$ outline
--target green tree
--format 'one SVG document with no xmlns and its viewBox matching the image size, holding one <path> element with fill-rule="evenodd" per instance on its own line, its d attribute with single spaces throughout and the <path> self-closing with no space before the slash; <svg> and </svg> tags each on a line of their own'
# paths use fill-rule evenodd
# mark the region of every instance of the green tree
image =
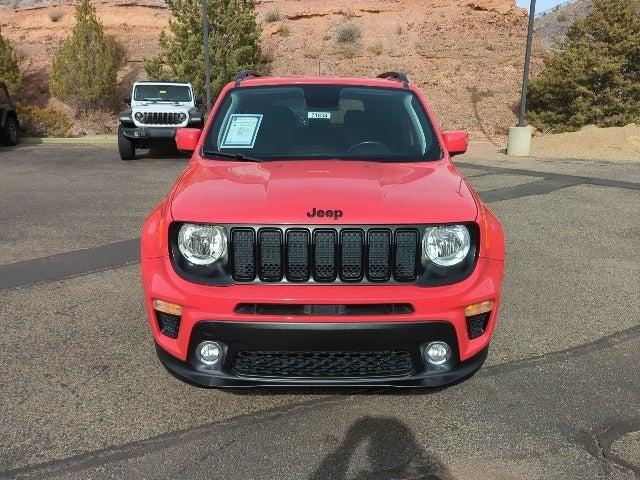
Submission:
<svg viewBox="0 0 640 480">
<path fill-rule="evenodd" d="M 619 126 L 640 121 L 640 0 L 595 0 L 592 9 L 587 16 L 574 22 L 568 30 L 565 39 L 555 44 L 555 50 L 544 59 L 544 71 L 532 81 L 528 95 L 528 120 L 540 130 L 567 131 L 576 130 L 587 124 L 602 126 Z"/>
<path fill-rule="evenodd" d="M 212 72 L 211 80 L 213 94 L 217 95 L 221 89 L 234 75 L 240 69 L 255 69 L 260 63 L 260 29 L 256 21 L 253 0 L 208 0 L 209 32 Z M 205 80 L 201 0 L 165 0 L 174 17 L 169 22 L 170 35 L 162 32 L 159 40 L 160 54 L 145 63 L 145 71 L 151 80 L 170 80 L 191 82 L 199 95 L 203 95 Z"/>
<path fill-rule="evenodd" d="M 75 18 L 76 22 L 71 34 L 56 50 L 52 64 L 52 72 L 51 93 L 56 97 L 69 103 L 80 111 L 96 108 L 110 107 L 114 106 L 117 83 L 117 73 L 124 60 L 122 48 L 114 37 L 106 34 L 102 25 L 90 0 L 79 0 L 76 6 Z"/>
<path fill-rule="evenodd" d="M 13 95 L 17 93 L 21 85 L 22 79 L 19 68 L 22 57 L 13 47 L 12 43 L 2 35 L 1 28 L 0 29 L 0 80 L 5 82 L 10 93 Z"/>
</svg>

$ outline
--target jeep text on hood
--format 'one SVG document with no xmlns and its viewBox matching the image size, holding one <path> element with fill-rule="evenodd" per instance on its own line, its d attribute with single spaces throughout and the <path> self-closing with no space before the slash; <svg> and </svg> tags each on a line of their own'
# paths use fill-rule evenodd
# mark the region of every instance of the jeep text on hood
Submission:
<svg viewBox="0 0 640 480">
<path fill-rule="evenodd" d="M 445 164 L 390 164 L 361 161 L 329 161 L 299 161 L 252 163 L 212 164 L 208 165 L 194 164 L 182 178 L 171 203 L 171 213 L 174 220 L 208 223 L 286 224 L 307 223 L 336 223 L 336 217 L 318 216 L 310 217 L 306 213 L 321 205 L 344 212 L 339 222 L 354 224 L 385 224 L 392 218 L 394 223 L 403 224 L 461 222 L 476 220 L 477 207 L 467 185 L 456 170 Z"/>
</svg>

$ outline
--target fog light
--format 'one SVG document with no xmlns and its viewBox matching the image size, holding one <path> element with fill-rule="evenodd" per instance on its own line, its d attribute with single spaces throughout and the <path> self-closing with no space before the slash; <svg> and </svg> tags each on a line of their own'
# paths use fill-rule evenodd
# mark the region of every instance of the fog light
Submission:
<svg viewBox="0 0 640 480">
<path fill-rule="evenodd" d="M 426 346 L 424 352 L 425 360 L 429 363 L 435 365 L 441 365 L 447 362 L 451 355 L 451 350 L 447 343 L 439 341 L 431 342 Z"/>
<path fill-rule="evenodd" d="M 210 341 L 204 341 L 197 347 L 196 352 L 197 357 L 199 361 L 208 366 L 212 366 L 219 362 L 222 357 L 223 350 L 221 345 L 219 343 Z"/>
</svg>

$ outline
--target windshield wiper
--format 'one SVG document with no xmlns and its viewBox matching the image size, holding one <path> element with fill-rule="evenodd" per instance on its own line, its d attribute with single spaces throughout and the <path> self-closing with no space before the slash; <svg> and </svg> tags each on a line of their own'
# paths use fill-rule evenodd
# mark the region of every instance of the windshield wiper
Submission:
<svg viewBox="0 0 640 480">
<path fill-rule="evenodd" d="M 245 155 L 241 153 L 230 153 L 218 151 L 208 150 L 203 149 L 202 152 L 204 156 L 215 156 L 219 157 L 232 158 L 236 160 L 242 161 L 255 162 L 262 162 L 262 160 Z"/>
</svg>

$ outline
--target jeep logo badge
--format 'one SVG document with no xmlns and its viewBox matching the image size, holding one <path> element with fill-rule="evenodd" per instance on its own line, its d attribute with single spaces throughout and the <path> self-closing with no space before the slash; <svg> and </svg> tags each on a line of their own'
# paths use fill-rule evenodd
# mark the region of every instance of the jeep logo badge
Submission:
<svg viewBox="0 0 640 480">
<path fill-rule="evenodd" d="M 334 210 L 327 209 L 329 210 L 316 209 L 315 207 L 310 211 L 306 213 L 309 218 L 314 218 L 316 217 L 321 218 L 323 217 L 332 218 L 336 220 L 340 219 L 343 215 L 343 211 L 338 209 Z"/>
</svg>

